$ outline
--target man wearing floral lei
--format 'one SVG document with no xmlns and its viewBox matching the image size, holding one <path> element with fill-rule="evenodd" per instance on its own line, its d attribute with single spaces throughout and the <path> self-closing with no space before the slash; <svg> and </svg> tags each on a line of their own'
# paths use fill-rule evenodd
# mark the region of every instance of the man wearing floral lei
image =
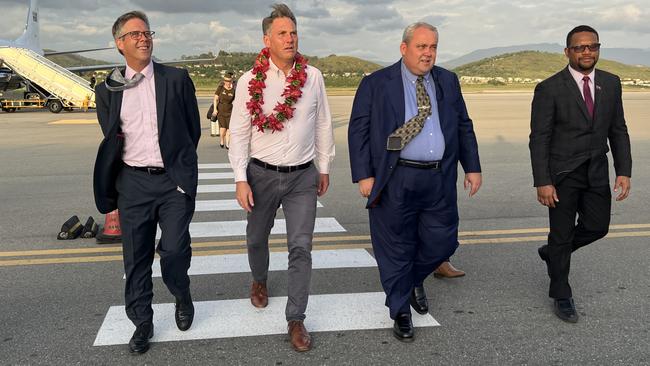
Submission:
<svg viewBox="0 0 650 366">
<path fill-rule="evenodd" d="M 288 253 L 288 298 L 285 312 L 291 344 L 296 351 L 306 351 L 311 348 L 312 340 L 303 323 L 309 295 L 312 264 L 311 253 L 316 211 L 317 197 L 325 194 L 329 185 L 329 169 L 335 154 L 331 118 L 322 75 L 318 69 L 307 65 L 307 60 L 297 52 L 298 40 L 295 16 L 285 4 L 276 4 L 268 17 L 264 18 L 262 24 L 264 48 L 257 57 L 253 69 L 242 76 L 235 97 L 231 119 L 231 142 L 229 157 L 235 176 L 237 201 L 247 213 L 247 228 L 246 233 L 249 262 L 252 274 L 251 302 L 254 307 L 263 308 L 268 304 L 267 280 L 269 260 L 268 240 L 278 208 L 282 205 L 286 224 Z"/>
</svg>

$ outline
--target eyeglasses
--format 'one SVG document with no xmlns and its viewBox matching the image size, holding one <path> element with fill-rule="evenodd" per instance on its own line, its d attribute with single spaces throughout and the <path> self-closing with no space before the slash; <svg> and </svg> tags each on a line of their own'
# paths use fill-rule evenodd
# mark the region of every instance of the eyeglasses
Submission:
<svg viewBox="0 0 650 366">
<path fill-rule="evenodd" d="M 584 52 L 587 48 L 592 52 L 595 52 L 599 50 L 601 45 L 600 43 L 593 43 L 595 44 L 586 45 L 582 45 L 567 47 L 570 49 L 574 52 L 576 53 L 580 53 Z"/>
<path fill-rule="evenodd" d="M 128 36 L 133 40 L 137 40 L 144 36 L 144 38 L 148 39 L 152 39 L 155 33 L 155 31 L 133 31 L 126 33 L 116 38 L 120 38 L 123 39 Z"/>
</svg>

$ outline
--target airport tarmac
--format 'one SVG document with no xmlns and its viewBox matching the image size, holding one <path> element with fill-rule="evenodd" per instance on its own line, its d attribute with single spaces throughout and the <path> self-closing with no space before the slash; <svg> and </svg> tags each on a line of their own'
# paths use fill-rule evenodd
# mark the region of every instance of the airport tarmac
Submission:
<svg viewBox="0 0 650 366">
<path fill-rule="evenodd" d="M 315 343 L 313 351 L 301 355 L 292 351 L 282 328 L 286 275 L 281 262 L 285 250 L 281 213 L 271 244 L 278 266 L 270 275 L 269 286 L 276 307 L 261 313 L 252 311 L 246 301 L 250 277 L 247 272 L 242 227 L 246 215 L 235 206 L 226 149 L 220 149 L 216 138 L 209 136 L 209 122 L 204 116 L 212 98 L 199 97 L 204 132 L 199 146 L 200 188 L 193 225 L 194 271 L 191 276 L 193 296 L 203 313 L 215 316 L 199 318 L 190 332 L 182 336 L 163 319 L 156 323 L 157 336 L 149 353 L 140 357 L 129 356 L 123 337 L 131 333 L 119 317 L 123 298 L 121 247 L 113 245 L 99 246 L 91 239 L 58 242 L 55 237 L 62 223 L 75 213 L 83 221 L 90 215 L 103 222 L 92 203 L 92 168 L 101 133 L 93 112 L 32 112 L 0 113 L 0 279 L 0 325 L 0 364 L 319 364 L 508 365 L 589 364 L 634 365 L 650 364 L 650 267 L 647 255 L 650 244 L 650 211 L 648 204 L 650 173 L 650 93 L 624 92 L 624 106 L 632 143 L 633 161 L 632 194 L 628 200 L 614 203 L 610 236 L 583 249 L 573 257 L 571 281 L 581 318 L 578 324 L 563 323 L 552 314 L 545 269 L 535 250 L 545 241 L 547 210 L 535 201 L 527 144 L 532 93 L 480 93 L 464 95 L 478 136 L 485 185 L 471 200 L 459 189 L 461 245 L 451 262 L 468 273 L 466 277 L 450 280 L 428 279 L 425 283 L 430 302 L 430 316 L 421 319 L 414 344 L 402 344 L 392 337 L 386 309 L 380 304 L 381 286 L 371 256 L 367 215 L 355 185 L 351 184 L 347 146 L 347 125 L 353 96 L 330 96 L 337 154 L 332 170 L 330 191 L 319 199 L 311 309 L 307 313 Z M 157 277 L 154 302 L 161 317 L 172 315 L 168 305 L 174 300 Z M 257 326 L 244 331 L 240 325 L 249 322 Z"/>
</svg>

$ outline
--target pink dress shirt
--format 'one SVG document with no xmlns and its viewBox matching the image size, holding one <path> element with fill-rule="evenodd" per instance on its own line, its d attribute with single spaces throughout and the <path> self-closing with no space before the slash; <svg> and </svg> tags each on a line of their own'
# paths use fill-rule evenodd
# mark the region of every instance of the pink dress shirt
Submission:
<svg viewBox="0 0 650 366">
<path fill-rule="evenodd" d="M 592 97 L 595 103 L 595 69 L 592 70 L 590 74 L 586 75 L 574 69 L 570 66 L 567 66 L 570 72 L 577 84 L 581 95 L 584 101 L 583 86 L 584 83 L 583 78 L 585 76 L 589 76 L 590 79 L 589 83 L 589 87 L 591 92 Z"/>
<path fill-rule="evenodd" d="M 155 85 L 153 63 L 151 62 L 141 72 L 145 77 L 135 87 L 124 90 L 120 114 L 121 126 L 124 137 L 123 162 L 128 165 L 142 167 L 164 167 L 159 144 L 159 135 L 157 117 Z M 130 79 L 138 72 L 126 65 L 125 78 Z"/>
</svg>

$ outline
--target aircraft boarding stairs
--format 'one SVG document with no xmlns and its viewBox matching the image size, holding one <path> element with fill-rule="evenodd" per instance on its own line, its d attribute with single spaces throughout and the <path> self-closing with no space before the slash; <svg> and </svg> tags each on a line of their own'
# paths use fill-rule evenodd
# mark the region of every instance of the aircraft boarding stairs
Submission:
<svg viewBox="0 0 650 366">
<path fill-rule="evenodd" d="M 35 52 L 28 49 L 9 47 L 0 47 L 0 64 L 3 63 L 25 79 L 37 85 L 46 91 L 51 94 L 50 98 L 59 99 L 63 108 L 84 107 L 84 102 L 87 102 L 87 107 L 95 108 L 95 99 L 94 90 L 91 89 L 88 81 L 51 61 Z"/>
</svg>

